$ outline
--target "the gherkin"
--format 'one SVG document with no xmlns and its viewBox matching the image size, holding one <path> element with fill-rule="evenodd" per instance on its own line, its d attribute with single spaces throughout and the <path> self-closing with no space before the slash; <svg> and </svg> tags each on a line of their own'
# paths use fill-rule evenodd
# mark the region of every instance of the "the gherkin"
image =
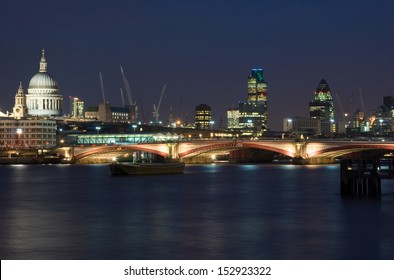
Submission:
<svg viewBox="0 0 394 280">
<path fill-rule="evenodd" d="M 330 88 L 326 80 L 322 79 L 318 85 L 314 94 L 314 100 L 310 104 L 310 117 L 329 121 L 334 119 L 334 109 L 333 100 Z"/>
</svg>

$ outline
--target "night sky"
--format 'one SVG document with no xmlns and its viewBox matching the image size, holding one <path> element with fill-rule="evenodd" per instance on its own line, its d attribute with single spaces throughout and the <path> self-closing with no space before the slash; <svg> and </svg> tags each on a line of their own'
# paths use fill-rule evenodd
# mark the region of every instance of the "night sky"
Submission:
<svg viewBox="0 0 394 280">
<path fill-rule="evenodd" d="M 354 94 L 350 110 L 361 106 L 357 88 L 361 88 L 367 113 L 382 104 L 382 96 L 394 95 L 394 0 L 353 1 L 339 0 L 324 1 L 264 0 L 202 0 L 134 1 L 130 0 L 106 1 L 102 0 L 74 1 L 37 0 L 33 1 L 0 0 L 0 107 L 2 111 L 12 110 L 15 94 L 21 80 L 26 91 L 31 77 L 38 72 L 41 49 L 45 47 L 49 73 L 57 80 L 65 100 L 64 111 L 69 112 L 68 96 L 75 96 L 85 100 L 85 106 L 94 106 L 101 102 L 99 71 L 103 75 L 106 98 L 113 106 L 121 106 L 120 89 L 123 85 L 118 65 L 122 65 L 136 100 L 141 103 L 146 118 L 151 120 L 153 103 L 157 102 L 163 85 L 168 84 L 161 108 L 162 121 L 166 119 L 171 105 L 176 116 L 188 117 L 193 122 L 195 105 L 206 103 L 211 106 L 216 126 L 222 117 L 226 122 L 226 110 L 247 97 L 247 78 L 252 68 L 261 67 L 268 85 L 269 125 L 273 130 L 281 130 L 283 117 L 308 115 L 308 102 L 313 99 L 313 93 L 322 78 L 326 79 L 333 93 L 338 93 L 344 108 L 348 102 L 353 90 Z"/>
</svg>

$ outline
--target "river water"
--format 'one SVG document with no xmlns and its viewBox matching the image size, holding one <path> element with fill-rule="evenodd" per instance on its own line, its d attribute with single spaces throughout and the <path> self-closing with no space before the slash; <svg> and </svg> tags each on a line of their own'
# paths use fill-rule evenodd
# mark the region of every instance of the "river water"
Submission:
<svg viewBox="0 0 394 280">
<path fill-rule="evenodd" d="M 184 175 L 173 175 L 134 177 L 126 176 L 112 177 L 107 165 L 22 165 L 0 166 L 0 259 L 7 259 L 240 259 L 394 259 L 394 180 L 382 180 L 382 195 L 380 199 L 370 199 L 342 198 L 339 192 L 339 167 L 335 165 L 312 166 L 276 165 L 245 165 L 217 164 L 213 165 L 187 165 Z"/>
</svg>

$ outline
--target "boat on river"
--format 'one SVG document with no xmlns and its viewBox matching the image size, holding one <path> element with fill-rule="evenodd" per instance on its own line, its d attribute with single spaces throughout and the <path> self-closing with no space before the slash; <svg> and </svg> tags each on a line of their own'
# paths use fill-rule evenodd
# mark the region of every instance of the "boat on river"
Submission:
<svg viewBox="0 0 394 280">
<path fill-rule="evenodd" d="M 168 162 L 146 163 L 120 162 L 114 162 L 109 165 L 112 175 L 150 175 L 173 174 L 181 174 L 184 172 L 185 164 L 182 162 Z"/>
</svg>

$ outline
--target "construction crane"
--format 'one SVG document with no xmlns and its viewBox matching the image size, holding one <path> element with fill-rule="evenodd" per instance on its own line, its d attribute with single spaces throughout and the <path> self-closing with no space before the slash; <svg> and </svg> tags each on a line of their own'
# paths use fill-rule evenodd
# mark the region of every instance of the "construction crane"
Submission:
<svg viewBox="0 0 394 280">
<path fill-rule="evenodd" d="M 129 105 L 135 105 L 134 101 L 133 100 L 130 87 L 128 81 L 125 76 L 124 71 L 121 65 L 120 64 L 120 68 L 123 81 L 127 96 L 129 103 Z"/>
<path fill-rule="evenodd" d="M 157 107 L 156 104 L 153 104 L 153 111 L 152 113 L 156 123 L 157 125 L 159 122 L 159 116 L 160 116 L 159 112 L 163 96 L 166 88 L 166 84 L 165 84 L 162 89 L 158 104 L 157 103 Z"/>
<path fill-rule="evenodd" d="M 124 96 L 122 88 L 120 88 L 120 91 L 122 103 L 123 108 L 125 105 Z"/>
<path fill-rule="evenodd" d="M 345 106 L 344 110 L 344 114 L 346 118 L 349 114 L 350 108 L 351 106 L 354 93 L 353 90 L 351 94 L 351 95 L 348 101 Z"/>
<path fill-rule="evenodd" d="M 341 102 L 339 98 L 339 89 L 337 93 L 336 91 L 336 96 L 340 111 L 341 111 L 341 119 L 344 115 L 344 113 Z"/>
<path fill-rule="evenodd" d="M 101 90 L 103 99 L 103 103 L 106 103 L 104 89 L 103 82 L 102 73 L 100 72 L 99 74 L 100 78 Z"/>
</svg>

